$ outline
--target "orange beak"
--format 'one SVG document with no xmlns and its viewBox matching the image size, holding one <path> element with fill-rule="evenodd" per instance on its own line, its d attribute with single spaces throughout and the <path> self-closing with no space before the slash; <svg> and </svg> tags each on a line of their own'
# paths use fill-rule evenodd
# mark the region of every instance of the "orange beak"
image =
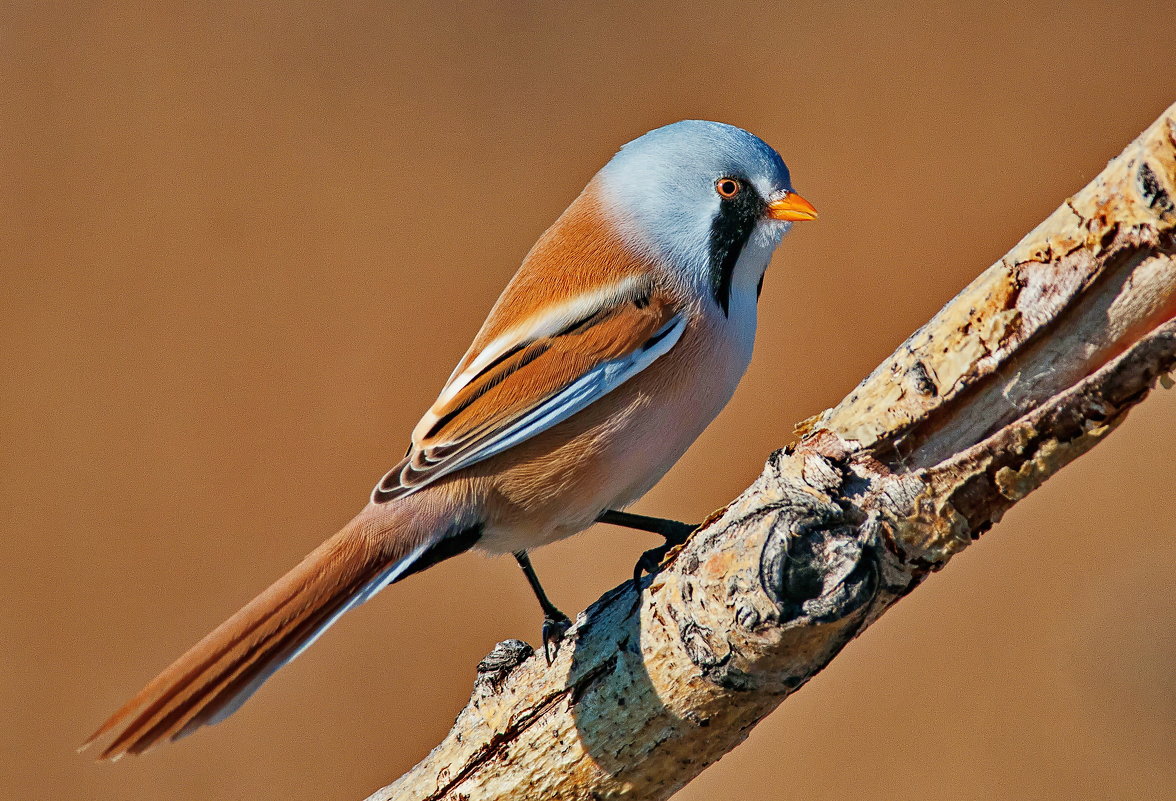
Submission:
<svg viewBox="0 0 1176 801">
<path fill-rule="evenodd" d="M 784 221 L 803 221 L 816 219 L 818 215 L 816 209 L 806 200 L 794 192 L 789 192 L 782 197 L 768 204 L 766 213 L 769 218 Z"/>
</svg>

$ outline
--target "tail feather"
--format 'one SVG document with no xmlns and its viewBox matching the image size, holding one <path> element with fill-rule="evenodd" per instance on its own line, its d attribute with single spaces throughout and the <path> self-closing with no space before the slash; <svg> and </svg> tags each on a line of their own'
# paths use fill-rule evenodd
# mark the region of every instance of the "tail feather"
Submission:
<svg viewBox="0 0 1176 801">
<path fill-rule="evenodd" d="M 422 547 L 392 564 L 350 597 L 341 596 L 338 602 L 324 606 L 320 613 L 305 621 L 284 637 L 281 644 L 275 646 L 273 657 L 264 663 L 254 661 L 216 693 L 216 697 L 178 731 L 173 739 L 179 739 L 204 725 L 215 725 L 233 713 L 274 673 L 302 653 L 346 612 L 362 604 L 386 586 L 402 578 L 414 565 L 426 547 Z"/>
<path fill-rule="evenodd" d="M 301 563 L 181 656 L 114 714 L 82 744 L 82 749 L 123 727 L 98 758 L 115 760 L 126 754 L 141 754 L 161 742 L 179 739 L 201 727 L 222 721 L 248 699 L 272 674 L 300 654 L 345 612 L 359 605 L 387 585 L 401 578 L 446 540 L 428 530 L 396 531 L 398 515 L 386 515 L 384 520 L 362 515 L 305 558 Z"/>
</svg>

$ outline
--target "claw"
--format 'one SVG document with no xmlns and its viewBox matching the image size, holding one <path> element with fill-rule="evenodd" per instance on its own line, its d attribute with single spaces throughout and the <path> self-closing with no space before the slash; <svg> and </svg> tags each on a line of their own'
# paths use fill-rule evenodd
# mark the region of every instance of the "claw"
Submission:
<svg viewBox="0 0 1176 801">
<path fill-rule="evenodd" d="M 571 622 L 564 614 L 559 617 L 547 616 L 544 620 L 542 628 L 542 639 L 544 652 L 547 663 L 550 667 L 558 651 L 560 643 L 565 633 L 571 626 Z"/>
<path fill-rule="evenodd" d="M 638 593 L 641 589 L 641 582 L 644 575 L 656 573 L 669 549 L 668 544 L 644 551 L 634 566 L 633 579 L 634 587 Z"/>
<path fill-rule="evenodd" d="M 671 550 L 685 543 L 697 527 L 692 525 L 673 521 L 664 521 L 658 532 L 666 539 L 663 545 L 644 551 L 635 564 L 633 578 L 634 589 L 640 596 L 641 588 L 641 581 L 644 575 L 656 573 L 664 560 Z"/>
<path fill-rule="evenodd" d="M 672 540 L 668 535 L 666 541 L 662 546 L 644 551 L 635 564 L 632 581 L 635 594 L 639 603 L 642 590 L 642 580 L 644 575 L 657 573 L 664 559 L 672 549 L 685 542 L 685 536 L 679 540 Z"/>
</svg>

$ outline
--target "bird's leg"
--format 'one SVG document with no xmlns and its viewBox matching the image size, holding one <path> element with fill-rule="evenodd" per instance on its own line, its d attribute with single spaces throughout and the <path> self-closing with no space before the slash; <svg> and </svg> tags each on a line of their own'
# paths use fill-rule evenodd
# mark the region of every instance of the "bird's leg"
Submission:
<svg viewBox="0 0 1176 801">
<path fill-rule="evenodd" d="M 620 526 L 659 534 L 674 545 L 682 544 L 698 526 L 661 518 L 614 510 L 606 510 L 597 517 L 597 522 Z"/>
<path fill-rule="evenodd" d="M 524 573 L 544 613 L 544 620 L 542 628 L 542 638 L 545 657 L 550 666 L 558 649 L 559 642 L 565 632 L 571 625 L 570 619 L 556 607 L 547 596 L 536 574 L 526 551 L 515 551 L 513 555 Z"/>
<path fill-rule="evenodd" d="M 661 546 L 645 551 L 634 566 L 634 585 L 639 591 L 642 574 L 655 572 L 671 549 L 686 542 L 691 533 L 696 530 L 698 526 L 671 520 L 613 510 L 604 510 L 596 520 L 600 522 L 659 534 L 665 538 L 665 543 Z"/>
</svg>

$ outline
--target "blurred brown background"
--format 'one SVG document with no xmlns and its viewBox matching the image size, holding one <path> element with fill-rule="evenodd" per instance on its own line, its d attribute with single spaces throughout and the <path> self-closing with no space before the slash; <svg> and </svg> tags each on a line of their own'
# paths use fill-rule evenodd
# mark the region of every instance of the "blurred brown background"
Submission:
<svg viewBox="0 0 1176 801">
<path fill-rule="evenodd" d="M 72 747 L 143 682 L 348 519 L 391 464 L 526 249 L 622 141 L 681 117 L 705 117 L 744 125 L 777 146 L 822 217 L 788 237 L 766 282 L 757 358 L 731 406 L 637 510 L 695 520 L 743 489 L 797 421 L 833 403 L 963 285 L 1092 176 L 1176 97 L 1170 3 L 929 5 L 700 2 L 659 6 L 505 2 L 489 4 L 275 3 L 209 5 L 6 3 L 0 14 L 0 248 L 3 258 L 3 614 L 0 620 L 0 796 L 16 799 L 360 799 L 416 762 L 444 733 L 469 693 L 475 663 L 501 638 L 538 639 L 539 612 L 513 562 L 465 556 L 396 587 L 346 619 L 227 723 L 146 757 L 98 767 Z M 1176 441 L 1176 392 L 1158 392 L 1106 443 L 1014 510 L 1003 524 L 893 611 L 679 799 L 974 799 L 1173 798 L 1176 793 L 1172 470 Z M 539 553 L 535 562 L 559 605 L 572 613 L 627 576 L 636 556 L 657 539 L 602 527 Z"/>
</svg>

